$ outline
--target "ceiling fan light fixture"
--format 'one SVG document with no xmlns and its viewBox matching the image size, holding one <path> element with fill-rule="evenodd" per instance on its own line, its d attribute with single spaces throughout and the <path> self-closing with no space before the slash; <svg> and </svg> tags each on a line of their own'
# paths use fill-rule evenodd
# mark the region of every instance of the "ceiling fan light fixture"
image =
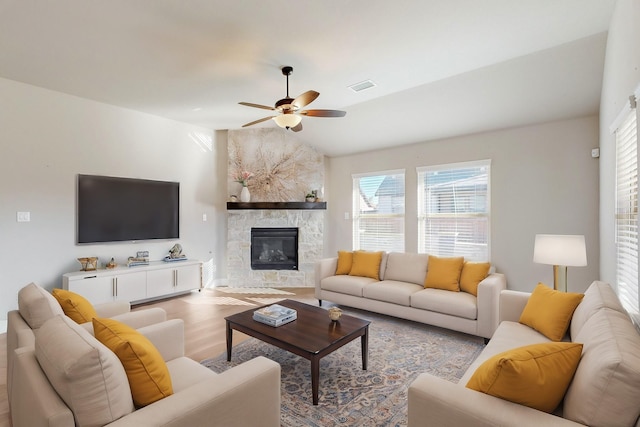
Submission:
<svg viewBox="0 0 640 427">
<path fill-rule="evenodd" d="M 279 127 L 288 129 L 296 126 L 302 121 L 302 117 L 296 114 L 291 113 L 289 114 L 282 114 L 275 117 L 273 119 Z"/>
</svg>

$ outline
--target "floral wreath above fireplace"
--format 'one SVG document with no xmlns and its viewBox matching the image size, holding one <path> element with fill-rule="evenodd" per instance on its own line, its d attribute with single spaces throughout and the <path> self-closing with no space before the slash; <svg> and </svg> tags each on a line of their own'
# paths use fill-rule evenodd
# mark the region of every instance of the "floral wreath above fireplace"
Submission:
<svg viewBox="0 0 640 427">
<path fill-rule="evenodd" d="M 238 182 L 237 177 L 244 173 L 251 173 L 251 178 L 246 180 L 245 184 L 249 188 L 252 202 L 271 202 L 304 201 L 308 190 L 322 190 L 324 178 L 324 158 L 315 149 L 301 143 L 293 136 L 280 129 L 266 129 L 258 129 L 229 131 L 228 150 L 228 163 L 230 183 L 231 194 L 239 194 L 240 186 L 233 181 Z"/>
</svg>

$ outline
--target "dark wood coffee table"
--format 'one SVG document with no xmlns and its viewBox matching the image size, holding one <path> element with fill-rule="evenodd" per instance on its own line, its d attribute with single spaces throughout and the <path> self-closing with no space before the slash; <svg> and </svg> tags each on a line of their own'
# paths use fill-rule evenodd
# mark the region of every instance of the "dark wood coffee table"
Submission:
<svg viewBox="0 0 640 427">
<path fill-rule="evenodd" d="M 280 305 L 295 309 L 297 313 L 297 320 L 278 327 L 273 327 L 253 320 L 253 312 L 261 307 L 226 317 L 226 327 L 227 361 L 231 360 L 233 329 L 239 331 L 307 359 L 311 361 L 312 396 L 314 405 L 318 405 L 318 391 L 320 359 L 357 338 L 361 336 L 362 364 L 362 369 L 367 370 L 368 344 L 368 329 L 370 321 L 343 314 L 337 322 L 332 322 L 329 318 L 327 310 L 307 304 L 291 300 L 278 301 Z"/>
</svg>

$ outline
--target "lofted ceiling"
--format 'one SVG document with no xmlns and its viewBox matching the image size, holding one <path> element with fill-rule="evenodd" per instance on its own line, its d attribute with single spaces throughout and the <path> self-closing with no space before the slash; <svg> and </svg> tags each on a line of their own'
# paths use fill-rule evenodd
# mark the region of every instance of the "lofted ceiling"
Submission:
<svg viewBox="0 0 640 427">
<path fill-rule="evenodd" d="M 346 118 L 303 118 L 304 129 L 296 136 L 330 157 L 465 134 L 598 113 L 607 31 L 615 0 L 332 0 L 132 0 L 0 0 L 0 77 L 213 129 L 239 129 L 245 123 L 270 115 L 269 111 L 238 105 L 240 101 L 271 105 L 287 93 L 281 67 L 289 64 L 295 69 L 289 80 L 292 98 L 312 88 L 322 94 L 308 108 L 346 110 Z M 377 86 L 355 94 L 348 86 L 369 79 Z M 271 119 L 256 126 L 277 126 Z"/>
</svg>

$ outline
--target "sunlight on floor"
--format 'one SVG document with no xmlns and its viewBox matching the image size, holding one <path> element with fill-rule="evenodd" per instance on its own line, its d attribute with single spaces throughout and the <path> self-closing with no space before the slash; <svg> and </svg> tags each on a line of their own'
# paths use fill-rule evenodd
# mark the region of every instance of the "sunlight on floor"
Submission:
<svg viewBox="0 0 640 427">
<path fill-rule="evenodd" d="M 196 305 L 237 305 L 252 306 L 256 305 L 249 302 L 230 297 L 217 297 L 203 296 L 202 298 L 192 299 L 183 299 L 182 301 L 189 304 Z"/>
<path fill-rule="evenodd" d="M 295 295 L 295 293 L 290 292 L 278 289 L 270 288 L 237 288 L 221 287 L 220 287 L 214 289 L 225 293 L 246 294 L 259 294 L 282 295 Z"/>
<path fill-rule="evenodd" d="M 276 303 L 283 300 L 285 298 L 266 298 L 254 297 L 250 297 L 249 300 L 254 301 L 258 303 L 263 305 Z"/>
</svg>

